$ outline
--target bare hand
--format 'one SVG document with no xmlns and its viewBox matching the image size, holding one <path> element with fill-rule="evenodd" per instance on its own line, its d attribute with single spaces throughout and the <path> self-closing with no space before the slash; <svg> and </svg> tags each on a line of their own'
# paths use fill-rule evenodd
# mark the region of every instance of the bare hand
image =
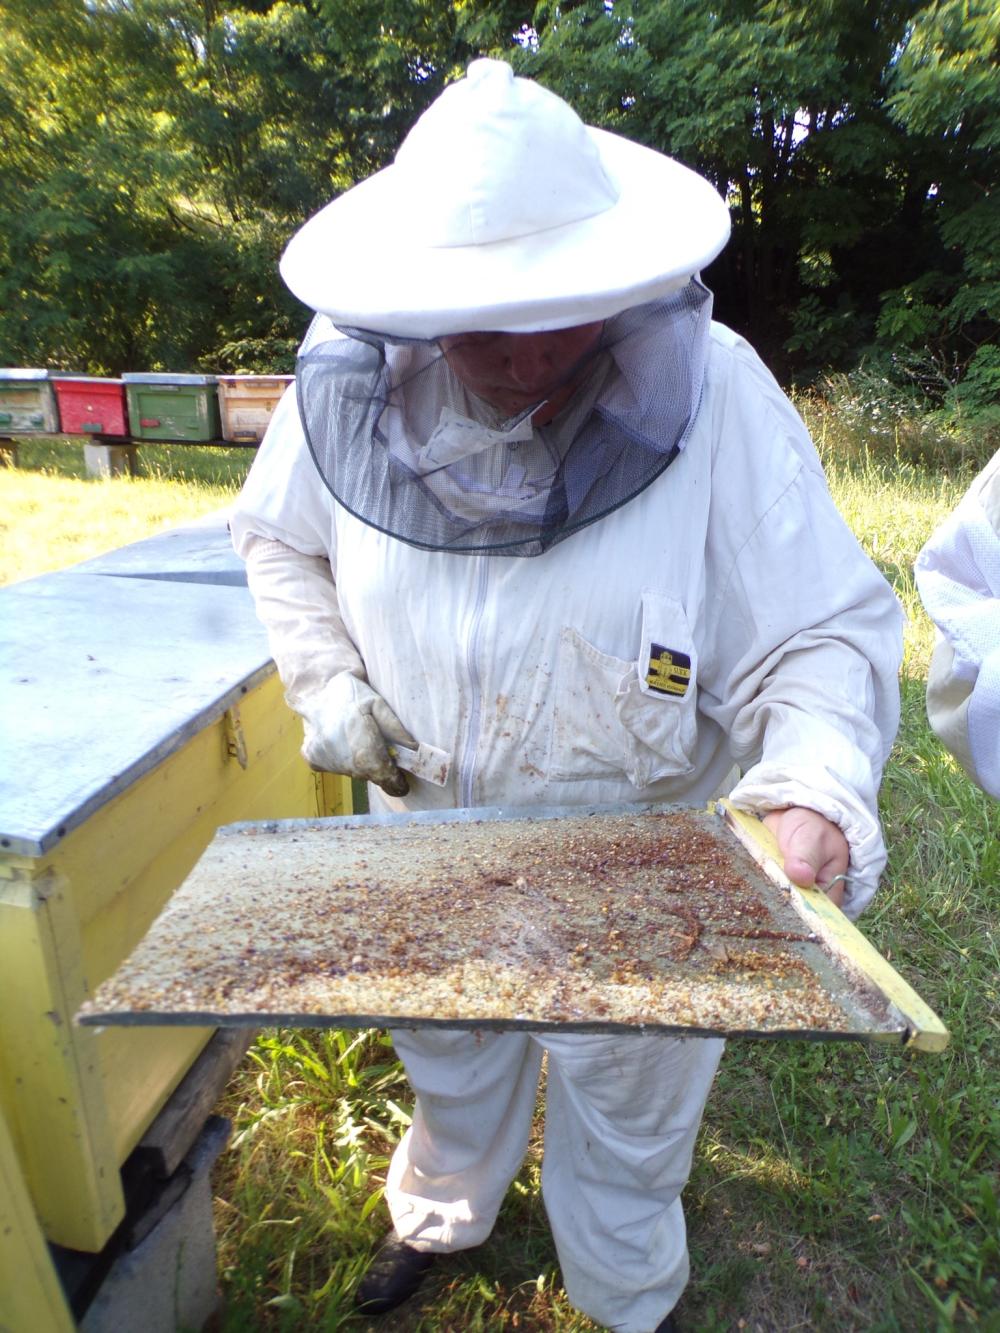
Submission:
<svg viewBox="0 0 1000 1333">
<path fill-rule="evenodd" d="M 846 873 L 850 858 L 849 844 L 840 829 L 815 810 L 793 806 L 764 815 L 763 822 L 774 835 L 783 858 L 783 869 L 792 882 L 805 886 L 825 887 L 835 876 Z M 835 904 L 842 905 L 845 883 L 839 881 L 826 892 Z"/>
</svg>

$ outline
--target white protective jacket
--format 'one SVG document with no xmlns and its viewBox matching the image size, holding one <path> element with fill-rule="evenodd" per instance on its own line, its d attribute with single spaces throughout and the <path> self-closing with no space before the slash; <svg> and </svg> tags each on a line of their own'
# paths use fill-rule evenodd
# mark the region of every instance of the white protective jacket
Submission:
<svg viewBox="0 0 1000 1333">
<path fill-rule="evenodd" d="M 977 476 L 954 512 L 936 530 L 916 558 L 915 575 L 921 600 L 939 632 L 929 670 L 926 701 L 931 727 L 973 780 L 994 797 L 1000 800 L 1000 450 Z"/>
<path fill-rule="evenodd" d="M 894 595 L 833 506 L 816 452 L 797 414 L 747 342 L 714 324 L 701 406 L 682 454 L 651 486 L 621 508 L 534 558 L 426 552 L 389 537 L 349 515 L 328 492 L 307 450 L 293 389 L 282 400 L 231 517 L 231 528 L 293 708 L 340 670 L 366 677 L 414 736 L 452 756 L 451 777 L 443 789 L 416 778 L 402 800 L 371 788 L 372 810 L 512 805 L 551 806 L 630 801 L 701 803 L 732 786 L 734 763 L 742 774 L 731 794 L 740 807 L 762 813 L 791 804 L 815 808 L 842 828 L 852 849 L 845 911 L 855 917 L 869 901 L 886 858 L 875 807 L 882 767 L 897 728 L 902 615 Z M 656 691 L 646 678 L 664 652 L 691 664 L 683 693 Z"/>
</svg>

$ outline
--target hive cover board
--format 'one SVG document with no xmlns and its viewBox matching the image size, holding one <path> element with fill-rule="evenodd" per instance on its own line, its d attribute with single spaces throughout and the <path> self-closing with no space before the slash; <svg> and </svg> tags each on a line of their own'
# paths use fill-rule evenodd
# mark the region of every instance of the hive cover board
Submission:
<svg viewBox="0 0 1000 1333">
<path fill-rule="evenodd" d="M 761 824 L 724 807 L 616 806 L 538 811 L 488 809 L 231 825 L 219 833 L 134 953 L 79 1012 L 82 1023 L 349 1026 L 430 1026 L 608 1032 L 637 1029 L 754 1036 L 898 1040 L 940 1049 L 948 1037 L 930 1010 L 821 893 L 796 890 L 779 872 Z"/>
</svg>

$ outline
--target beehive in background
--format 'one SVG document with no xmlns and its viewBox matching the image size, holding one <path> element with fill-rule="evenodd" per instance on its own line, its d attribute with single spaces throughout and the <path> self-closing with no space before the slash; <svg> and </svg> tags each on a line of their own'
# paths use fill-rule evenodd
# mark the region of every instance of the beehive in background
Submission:
<svg viewBox="0 0 1000 1333">
<path fill-rule="evenodd" d="M 48 371 L 44 369 L 11 368 L 0 370 L 0 434 L 56 433 L 59 429 L 57 403 Z"/>
<path fill-rule="evenodd" d="M 212 375 L 147 372 L 126 372 L 123 376 L 126 388 L 131 434 L 133 439 L 205 442 L 220 438 L 220 423 L 216 376 Z"/>
<path fill-rule="evenodd" d="M 223 438 L 234 443 L 253 444 L 262 440 L 271 416 L 287 387 L 295 378 L 290 375 L 244 375 L 218 376 L 218 392 Z"/>
<path fill-rule="evenodd" d="M 130 434 L 124 381 L 120 379 L 53 374 L 52 382 L 57 402 L 61 432 L 69 434 L 95 434 L 126 437 Z"/>
</svg>

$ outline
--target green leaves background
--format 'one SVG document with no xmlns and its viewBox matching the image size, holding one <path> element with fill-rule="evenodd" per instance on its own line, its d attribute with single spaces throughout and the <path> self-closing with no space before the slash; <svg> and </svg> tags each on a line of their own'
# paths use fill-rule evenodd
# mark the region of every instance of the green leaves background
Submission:
<svg viewBox="0 0 1000 1333">
<path fill-rule="evenodd" d="M 93 374 L 135 369 L 288 371 L 309 314 L 282 287 L 276 271 L 281 248 L 302 220 L 331 197 L 388 163 L 414 117 L 478 54 L 499 55 L 567 97 L 587 119 L 674 154 L 709 175 L 733 208 L 734 240 L 707 273 L 719 317 L 746 333 L 787 381 L 865 362 L 951 414 L 978 415 L 991 427 L 1000 391 L 1000 243 L 996 151 L 1000 136 L 1000 11 L 991 0 L 816 0 L 810 5 L 774 0 L 573 0 L 477 5 L 465 0 L 90 0 L 0 0 L 0 364 L 44 365 Z"/>
</svg>

